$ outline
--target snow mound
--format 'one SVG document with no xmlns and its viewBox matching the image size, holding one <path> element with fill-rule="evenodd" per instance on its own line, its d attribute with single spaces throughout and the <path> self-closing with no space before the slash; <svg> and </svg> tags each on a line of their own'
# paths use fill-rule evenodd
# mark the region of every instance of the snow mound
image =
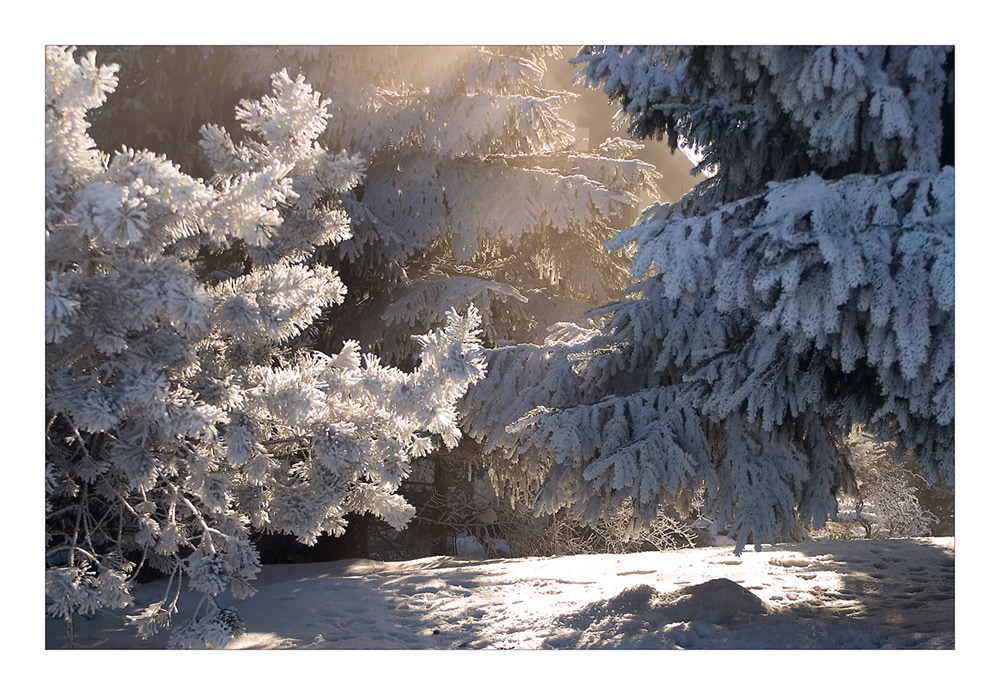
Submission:
<svg viewBox="0 0 1000 695">
<path fill-rule="evenodd" d="M 546 646 L 554 648 L 582 647 L 667 648 L 673 647 L 692 648 L 702 641 L 717 638 L 718 628 L 743 625 L 755 615 L 767 615 L 767 605 L 751 592 L 728 578 L 716 578 L 699 584 L 668 592 L 660 592 L 648 585 L 630 587 L 613 597 L 591 603 L 578 611 L 560 618 L 557 623 L 571 630 L 548 640 Z"/>
<path fill-rule="evenodd" d="M 726 578 L 719 578 L 671 592 L 658 592 L 649 585 L 640 585 L 626 589 L 612 598 L 593 602 L 576 613 L 561 618 L 559 623 L 577 629 L 587 629 L 596 625 L 603 625 L 609 620 L 630 618 L 643 621 L 649 627 L 654 629 L 667 624 L 698 621 L 719 625 L 730 625 L 739 618 L 754 614 L 767 614 L 767 608 L 762 600 L 735 582 Z"/>
<path fill-rule="evenodd" d="M 738 618 L 754 614 L 765 614 L 769 611 L 763 601 L 751 592 L 728 578 L 717 578 L 697 585 L 681 589 L 676 597 L 671 599 L 668 605 L 658 611 L 668 622 L 687 622 L 700 621 L 721 625 L 730 625 Z"/>
</svg>

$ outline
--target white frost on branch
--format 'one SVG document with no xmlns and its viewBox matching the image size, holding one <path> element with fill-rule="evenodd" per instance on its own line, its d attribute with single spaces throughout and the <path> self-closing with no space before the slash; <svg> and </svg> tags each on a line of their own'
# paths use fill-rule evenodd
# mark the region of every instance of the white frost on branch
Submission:
<svg viewBox="0 0 1000 695">
<path fill-rule="evenodd" d="M 335 356 L 305 350 L 300 341 L 322 312 L 343 301 L 346 289 L 338 273 L 315 259 L 316 248 L 350 238 L 350 221 L 336 202 L 362 181 L 366 163 L 345 152 L 332 156 L 317 141 L 327 122 L 326 103 L 301 79 L 275 73 L 270 97 L 241 103 L 236 116 L 250 135 L 238 148 L 222 127 L 205 127 L 202 141 L 220 170 L 210 183 L 188 176 L 163 156 L 125 148 L 111 157 L 101 155 L 87 134 L 89 110 L 98 109 L 115 84 L 113 67 L 96 68 L 93 54 L 74 62 L 72 49 L 47 49 L 46 214 L 46 314 L 47 504 L 47 612 L 65 618 L 128 605 L 139 560 L 173 577 L 164 600 L 136 612 L 131 620 L 143 637 L 171 623 L 184 575 L 189 588 L 204 595 L 192 619 L 172 633 L 173 646 L 222 646 L 241 629 L 238 614 L 215 603 L 222 592 L 247 597 L 260 564 L 248 537 L 250 529 L 287 532 L 310 544 L 322 533 L 343 533 L 346 513 L 373 513 L 402 528 L 414 511 L 397 493 L 412 460 L 441 443 L 452 448 L 459 439 L 456 404 L 470 384 L 484 377 L 476 308 L 435 317 L 438 328 L 417 339 L 417 367 L 408 373 L 382 365 L 349 340 Z"/>
<path fill-rule="evenodd" d="M 850 487 L 845 440 L 852 425 L 863 425 L 882 440 L 896 440 L 899 454 L 913 449 L 931 480 L 954 481 L 954 265 L 955 171 L 941 161 L 946 143 L 943 116 L 954 96 L 946 47 L 649 47 L 585 47 L 578 59 L 583 80 L 622 102 L 634 136 L 667 135 L 671 145 L 694 143 L 717 173 L 675 204 L 654 206 L 606 244 L 610 250 L 634 249 L 630 298 L 603 308 L 611 316 L 601 331 L 580 342 L 503 348 L 489 352 L 490 374 L 466 395 L 463 427 L 489 449 L 507 454 L 492 472 L 503 488 L 532 496 L 539 512 L 567 508 L 581 521 L 592 523 L 629 502 L 635 515 L 649 518 L 662 502 L 684 508 L 687 497 L 705 488 L 704 512 L 727 526 L 740 549 L 751 537 L 755 545 L 776 540 L 800 522 L 820 526 L 836 512 L 836 491 Z"/>
</svg>

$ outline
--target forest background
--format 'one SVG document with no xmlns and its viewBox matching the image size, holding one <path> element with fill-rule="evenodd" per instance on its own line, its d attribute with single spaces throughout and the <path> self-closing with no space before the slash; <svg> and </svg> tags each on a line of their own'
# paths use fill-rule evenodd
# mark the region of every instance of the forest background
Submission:
<svg viewBox="0 0 1000 695">
<path fill-rule="evenodd" d="M 593 38 L 630 43 L 833 43 L 955 43 L 959 46 L 958 151 L 959 220 L 963 227 L 984 230 L 966 235 L 958 248 L 957 292 L 962 309 L 957 341 L 958 363 L 959 456 L 969 463 L 958 476 L 958 595 L 960 644 L 978 645 L 972 614 L 978 612 L 975 597 L 990 597 L 991 577 L 986 570 L 993 534 L 991 523 L 982 513 L 997 486 L 987 438 L 993 416 L 984 397 L 995 385 L 995 374 L 988 368 L 992 337 L 990 276 L 995 242 L 988 212 L 991 178 L 985 170 L 996 154 L 981 119 L 993 110 L 995 95 L 979 88 L 991 66 L 988 43 L 977 40 L 975 16 L 960 6 L 941 16 L 935 3 L 908 3 L 904 15 L 899 4 L 840 3 L 837 15 L 819 18 L 788 11 L 796 3 L 759 3 L 752 9 L 725 2 L 715 5 L 710 26 L 668 17 L 663 6 L 634 4 L 618 28 L 603 21 L 600 6 L 580 8 L 576 19 L 568 19 L 566 9 L 526 3 L 505 3 L 505 21 L 478 22 L 468 17 L 468 5 L 443 3 L 380 4 L 379 17 L 392 16 L 391 30 L 373 26 L 373 9 L 337 9 L 336 29 L 313 22 L 290 22 L 286 29 L 276 30 L 273 23 L 234 27 L 227 10 L 174 2 L 168 17 L 156 16 L 156 30 L 134 34 L 127 16 L 108 4 L 88 19 L 52 10 L 28 10 L 30 30 L 4 46 L 8 65 L 24 66 L 14 74 L 15 93 L 28 95 L 5 121 L 30 137 L 13 137 L 11 161 L 25 164 L 6 167 L 3 173 L 7 204 L 28 198 L 29 204 L 19 203 L 10 226 L 15 245 L 7 260 L 17 257 L 19 268 L 3 275 L 7 297 L 28 296 L 28 301 L 9 301 L 7 363 L 20 365 L 9 378 L 4 408 L 10 432 L 30 434 L 10 437 L 8 497 L 3 513 L 10 543 L 5 564 L 13 568 L 36 552 L 41 534 L 42 489 L 33 462 L 42 458 L 39 417 L 42 407 L 42 287 L 31 270 L 41 265 L 42 245 L 30 232 L 42 191 L 40 54 L 45 43 L 365 43 L 461 44 L 498 41 L 501 30 L 504 42 L 576 44 Z M 41 621 L 37 619 L 41 580 L 41 569 L 3 573 L 3 596 L 29 596 L 23 608 L 16 609 L 16 627 L 5 631 L 6 647 L 40 645 Z M 921 681 L 933 690 L 930 680 L 946 682 L 958 665 L 949 655 L 933 656 L 948 661 L 921 671 Z M 400 668 L 412 674 L 440 661 L 422 656 L 424 667 L 416 667 L 414 658 L 401 661 Z M 596 686 L 613 681 L 617 669 L 585 678 Z M 811 26 L 807 37 L 797 31 L 799 22 Z M 141 11 L 135 23 L 148 25 L 148 15 Z M 440 692 L 441 683 L 425 683 Z M 527 681 L 534 671 L 517 676 Z"/>
</svg>

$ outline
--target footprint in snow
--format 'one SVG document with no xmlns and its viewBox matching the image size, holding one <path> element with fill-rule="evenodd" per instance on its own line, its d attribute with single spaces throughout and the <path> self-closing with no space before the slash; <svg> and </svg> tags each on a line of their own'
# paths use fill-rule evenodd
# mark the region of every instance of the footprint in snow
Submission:
<svg viewBox="0 0 1000 695">
<path fill-rule="evenodd" d="M 770 565 L 778 566 L 787 568 L 796 567 L 809 567 L 814 563 L 810 559 L 791 556 L 780 558 L 772 558 L 768 561 Z"/>
</svg>

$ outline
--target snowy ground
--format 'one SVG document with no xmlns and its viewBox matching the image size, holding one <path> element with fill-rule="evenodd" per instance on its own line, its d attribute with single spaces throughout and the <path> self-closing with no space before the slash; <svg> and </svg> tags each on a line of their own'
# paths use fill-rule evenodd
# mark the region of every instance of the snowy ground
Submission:
<svg viewBox="0 0 1000 695">
<path fill-rule="evenodd" d="M 258 593 L 238 605 L 248 632 L 229 644 L 228 649 L 420 649 L 471 650 L 616 648 L 626 649 L 955 649 L 955 560 L 953 538 L 870 541 L 819 541 L 772 546 L 735 557 L 731 548 L 705 548 L 668 552 L 495 560 L 470 560 L 442 557 L 391 563 L 359 561 L 265 567 L 256 582 Z M 78 646 L 106 649 L 163 648 L 167 637 L 162 633 L 144 642 L 108 614 L 75 624 Z M 67 646 L 62 622 L 46 619 L 46 648 L 57 649 Z M 136 595 L 141 604 L 159 599 L 165 587 L 160 581 L 141 586 Z"/>
</svg>

